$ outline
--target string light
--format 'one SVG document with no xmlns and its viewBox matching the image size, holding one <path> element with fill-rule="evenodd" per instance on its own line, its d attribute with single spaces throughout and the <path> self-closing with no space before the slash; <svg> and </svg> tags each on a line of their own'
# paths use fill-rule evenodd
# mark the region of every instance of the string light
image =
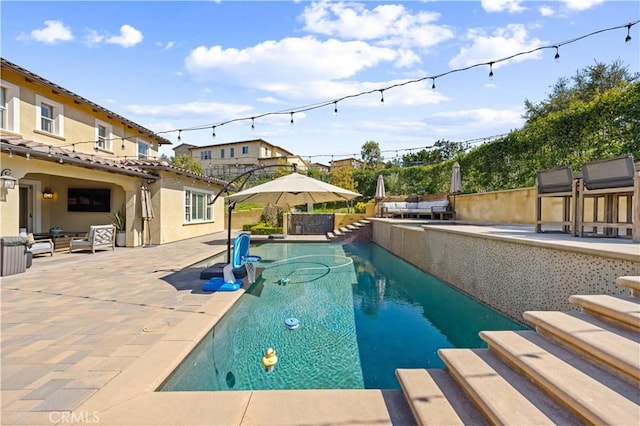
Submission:
<svg viewBox="0 0 640 426">
<path fill-rule="evenodd" d="M 214 138 L 215 140 L 216 136 L 216 131 L 215 133 L 216 126 L 212 126 L 212 138 Z"/>
<path fill-rule="evenodd" d="M 52 155 L 51 150 L 51 146 L 49 146 L 48 149 L 48 155 L 46 156 L 51 157 Z"/>
<path fill-rule="evenodd" d="M 25 156 L 27 161 L 31 160 L 30 159 L 30 153 L 31 152 L 27 151 Z"/>
<path fill-rule="evenodd" d="M 12 158 L 13 156 L 12 150 L 10 148 L 9 150 L 9 158 Z"/>
<path fill-rule="evenodd" d="M 338 114 L 337 101 L 335 101 L 333 102 L 334 106 L 334 112 L 333 110 L 334 114 L 338 115 L 336 114 Z"/>
<path fill-rule="evenodd" d="M 124 140 L 125 142 L 124 138 L 121 138 L 121 149 L 124 150 L 125 148 L 125 144 Z"/>
<path fill-rule="evenodd" d="M 559 47 L 557 46 L 555 46 L 556 52 L 554 58 L 555 61 L 558 62 L 559 62 L 560 58 L 559 51 Z"/>
<path fill-rule="evenodd" d="M 559 59 L 559 47 L 574 43 L 584 39 L 598 34 L 623 28 L 627 28 L 627 35 L 625 39 L 625 43 L 631 43 L 631 38 L 630 31 L 632 27 L 640 23 L 640 19 L 626 24 L 602 29 L 559 43 L 539 47 L 526 51 L 522 51 L 506 57 L 487 62 L 474 64 L 464 67 L 450 70 L 439 74 L 423 77 L 394 84 L 384 88 L 374 89 L 344 96 L 340 98 L 307 106 L 296 108 L 294 110 L 280 111 L 274 111 L 248 117 L 242 117 L 228 120 L 216 123 L 180 129 L 175 129 L 153 133 L 153 137 L 163 134 L 178 132 L 178 141 L 181 141 L 181 131 L 194 131 L 212 128 L 212 137 L 216 138 L 215 128 L 224 125 L 232 123 L 251 119 L 253 124 L 256 119 L 272 115 L 290 114 L 291 117 L 290 124 L 294 125 L 293 114 L 318 109 L 333 104 L 334 106 L 334 113 L 337 113 L 337 102 L 362 96 L 376 92 L 380 92 L 381 97 L 380 102 L 384 105 L 384 91 L 411 84 L 422 82 L 429 79 L 432 79 L 432 89 L 435 89 L 435 79 L 455 73 L 466 71 L 476 67 L 489 65 L 490 68 L 489 77 L 493 78 L 493 64 L 507 61 L 517 57 L 534 53 L 546 49 L 556 49 L 555 60 Z M 123 150 L 124 148 L 124 140 L 129 138 L 123 138 Z"/>
<path fill-rule="evenodd" d="M 251 130 L 254 131 L 255 131 L 255 117 L 252 117 L 251 120 L 252 121 L 251 126 Z"/>
<path fill-rule="evenodd" d="M 432 78 L 432 90 L 435 90 L 436 88 L 435 82 L 435 78 L 436 77 Z"/>
</svg>

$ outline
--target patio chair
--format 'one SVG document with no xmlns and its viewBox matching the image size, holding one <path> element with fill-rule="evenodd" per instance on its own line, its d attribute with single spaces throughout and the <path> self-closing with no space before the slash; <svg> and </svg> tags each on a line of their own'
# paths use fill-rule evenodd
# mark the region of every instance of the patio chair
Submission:
<svg viewBox="0 0 640 426">
<path fill-rule="evenodd" d="M 55 246 L 53 240 L 49 238 L 41 238 L 35 239 L 33 233 L 27 233 L 25 228 L 21 228 L 19 235 L 27 238 L 27 251 L 33 256 L 41 254 L 49 254 L 53 257 Z"/>
<path fill-rule="evenodd" d="M 541 228 L 545 225 L 561 227 L 562 232 L 574 232 L 575 228 L 575 224 L 572 220 L 575 216 L 575 212 L 572 208 L 576 189 L 572 170 L 570 166 L 563 166 L 561 167 L 538 171 L 536 183 L 537 194 L 536 203 L 536 233 L 546 232 Z M 561 221 L 544 220 L 542 216 L 542 204 L 544 198 L 557 198 L 561 199 L 562 205 L 562 212 Z"/>
<path fill-rule="evenodd" d="M 112 225 L 91 225 L 86 238 L 82 239 L 72 239 L 70 242 L 69 253 L 73 252 L 73 250 L 90 250 L 94 254 L 96 249 L 106 249 L 110 248 L 114 251 L 115 247 L 115 227 Z"/>
<path fill-rule="evenodd" d="M 637 219 L 633 221 L 634 215 L 638 215 L 639 204 L 638 173 L 631 155 L 617 157 L 582 164 L 583 178 L 579 188 L 579 199 L 578 206 L 580 214 L 578 220 L 578 235 L 582 238 L 585 234 L 585 228 L 591 228 L 590 234 L 612 237 L 620 237 L 620 231 L 624 231 L 623 236 L 634 237 L 634 240 L 640 237 L 638 230 L 639 224 Z M 586 221 L 585 199 L 592 199 L 591 221 Z M 603 202 L 602 207 L 598 204 L 601 199 Z M 621 199 L 626 202 L 621 204 Z M 602 232 L 598 231 L 599 227 Z"/>
</svg>

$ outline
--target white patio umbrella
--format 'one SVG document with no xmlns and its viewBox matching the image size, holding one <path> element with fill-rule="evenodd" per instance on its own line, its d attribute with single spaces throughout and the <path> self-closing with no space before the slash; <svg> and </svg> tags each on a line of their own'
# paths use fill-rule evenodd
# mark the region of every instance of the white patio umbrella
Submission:
<svg viewBox="0 0 640 426">
<path fill-rule="evenodd" d="M 150 192 L 148 187 L 143 185 L 141 188 L 141 199 L 142 215 L 143 223 L 142 236 L 144 241 L 145 222 L 148 229 L 149 237 L 149 243 L 144 247 L 152 247 L 154 246 L 151 241 L 151 232 L 149 222 L 151 220 L 155 217 L 151 200 Z"/>
<path fill-rule="evenodd" d="M 375 199 L 376 217 L 381 217 L 382 215 L 380 209 L 380 202 L 386 195 L 384 180 L 383 175 L 378 175 L 376 190 L 375 195 Z"/>
<path fill-rule="evenodd" d="M 451 194 L 455 194 L 461 192 L 461 181 L 460 166 L 458 162 L 456 162 L 453 164 L 451 180 L 450 191 Z"/>
<path fill-rule="evenodd" d="M 386 196 L 385 185 L 383 175 L 379 175 L 377 181 L 376 191 L 375 194 L 375 198 L 380 199 L 384 198 Z"/>
<path fill-rule="evenodd" d="M 260 204 L 279 206 L 293 206 L 311 203 L 313 204 L 320 203 L 338 201 L 349 201 L 362 195 L 361 194 L 326 183 L 319 180 L 296 173 L 292 173 L 263 184 L 255 186 L 227 197 L 227 200 L 231 202 L 243 202 L 245 201 Z"/>
<path fill-rule="evenodd" d="M 461 179 L 460 166 L 458 162 L 454 162 L 452 170 L 451 182 L 450 189 L 450 193 L 453 194 L 453 210 L 455 213 L 455 195 L 461 192 Z"/>
</svg>

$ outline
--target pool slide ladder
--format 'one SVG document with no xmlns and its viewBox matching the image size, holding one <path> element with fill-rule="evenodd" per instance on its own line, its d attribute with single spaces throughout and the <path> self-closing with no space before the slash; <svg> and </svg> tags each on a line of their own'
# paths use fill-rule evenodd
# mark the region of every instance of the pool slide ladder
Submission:
<svg viewBox="0 0 640 426">
<path fill-rule="evenodd" d="M 479 336 L 488 344 L 488 349 L 441 349 L 437 352 L 446 365 L 445 369 L 397 369 L 396 374 L 417 423 L 422 425 L 461 424 L 553 425 L 588 424 L 625 425 L 640 424 L 640 276 L 616 278 L 616 284 L 630 289 L 630 295 L 575 295 L 568 299 L 581 310 L 572 312 L 538 311 L 525 312 L 522 317 L 535 326 L 536 331 L 482 331 Z"/>
</svg>

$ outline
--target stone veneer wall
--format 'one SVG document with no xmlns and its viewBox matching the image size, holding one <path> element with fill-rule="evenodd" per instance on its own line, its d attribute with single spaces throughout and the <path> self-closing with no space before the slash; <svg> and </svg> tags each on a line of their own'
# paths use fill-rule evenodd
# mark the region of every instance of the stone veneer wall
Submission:
<svg viewBox="0 0 640 426">
<path fill-rule="evenodd" d="M 629 259 L 612 257 L 585 250 L 555 247 L 539 242 L 506 239 L 494 236 L 428 227 L 397 225 L 388 222 L 373 220 L 373 241 L 398 256 L 521 323 L 524 311 L 547 310 L 571 311 L 578 308 L 568 302 L 569 296 L 577 294 L 631 294 L 630 290 L 616 285 L 614 280 L 620 276 L 640 274 L 640 255 L 637 261 Z"/>
</svg>

